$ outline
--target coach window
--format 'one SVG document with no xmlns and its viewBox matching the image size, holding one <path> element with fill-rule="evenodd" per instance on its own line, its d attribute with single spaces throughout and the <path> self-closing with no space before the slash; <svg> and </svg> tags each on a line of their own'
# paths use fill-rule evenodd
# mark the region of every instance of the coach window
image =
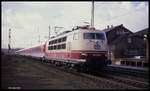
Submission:
<svg viewBox="0 0 150 91">
<path fill-rule="evenodd" d="M 55 44 L 55 40 L 53 40 L 53 44 Z"/>
<path fill-rule="evenodd" d="M 62 44 L 60 44 L 60 49 L 62 49 Z"/>
<path fill-rule="evenodd" d="M 54 43 L 52 44 L 55 44 L 55 40 L 51 41 Z"/>
<path fill-rule="evenodd" d="M 56 48 L 56 44 L 54 47 L 54 51 Z"/>
<path fill-rule="evenodd" d="M 53 46 L 51 46 L 51 50 L 53 50 Z"/>
<path fill-rule="evenodd" d="M 53 50 L 53 46 L 51 46 L 51 50 Z"/>
<path fill-rule="evenodd" d="M 56 38 L 55 43 L 57 43 L 57 39 Z"/>
<path fill-rule="evenodd" d="M 65 49 L 66 48 L 66 44 L 62 44 L 62 49 Z"/>
<path fill-rule="evenodd" d="M 54 44 L 54 41 L 51 41 L 52 44 Z"/>
<path fill-rule="evenodd" d="M 61 38 L 61 42 L 63 42 L 63 38 Z"/>
<path fill-rule="evenodd" d="M 66 49 L 66 44 L 64 44 L 64 49 Z"/>
<path fill-rule="evenodd" d="M 56 49 L 58 49 L 58 45 L 56 45 Z"/>
<path fill-rule="evenodd" d="M 78 33 L 74 33 L 73 38 L 73 40 L 77 40 L 78 38 Z"/>
<path fill-rule="evenodd" d="M 51 50 L 51 46 L 48 46 L 48 50 Z"/>
<path fill-rule="evenodd" d="M 64 41 L 62 42 L 66 41 L 66 37 L 63 37 L 62 41 Z"/>
<path fill-rule="evenodd" d="M 58 43 L 62 42 L 61 41 L 61 37 L 59 40 L 58 38 Z"/>
<path fill-rule="evenodd" d="M 51 50 L 51 46 L 50 45 L 48 50 Z"/>
<path fill-rule="evenodd" d="M 53 44 L 51 40 L 50 42 L 50 45 Z"/>
<path fill-rule="evenodd" d="M 60 45 L 59 44 L 57 48 L 60 49 Z"/>
</svg>

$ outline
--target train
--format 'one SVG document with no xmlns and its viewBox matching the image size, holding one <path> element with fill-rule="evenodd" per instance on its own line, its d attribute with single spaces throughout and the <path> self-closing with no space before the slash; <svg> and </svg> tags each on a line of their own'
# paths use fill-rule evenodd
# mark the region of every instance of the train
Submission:
<svg viewBox="0 0 150 91">
<path fill-rule="evenodd" d="M 59 65 L 64 65 L 69 67 L 73 67 L 79 70 L 89 71 L 92 70 L 100 69 L 108 65 L 109 64 L 111 64 L 111 60 L 108 59 L 108 51 L 107 38 L 105 32 L 98 30 L 87 25 L 85 26 L 77 26 L 73 28 L 70 31 L 66 31 L 48 39 L 44 44 L 35 46 L 30 48 L 23 49 L 16 52 L 16 53 L 20 55 L 36 57 L 41 58 L 42 62 L 50 62 Z"/>
</svg>

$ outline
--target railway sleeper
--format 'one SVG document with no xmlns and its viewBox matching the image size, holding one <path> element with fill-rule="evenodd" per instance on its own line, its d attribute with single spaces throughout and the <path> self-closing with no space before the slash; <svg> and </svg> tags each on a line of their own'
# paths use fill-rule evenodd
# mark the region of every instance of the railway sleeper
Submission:
<svg viewBox="0 0 150 91">
<path fill-rule="evenodd" d="M 56 66 L 62 66 L 61 63 L 62 62 L 57 61 L 55 62 Z"/>
<path fill-rule="evenodd" d="M 90 70 L 88 66 L 89 65 L 87 65 L 83 63 L 79 64 L 77 64 L 72 67 L 75 68 L 77 72 L 89 72 Z"/>
<path fill-rule="evenodd" d="M 49 60 L 45 60 L 45 63 L 49 63 Z"/>
<path fill-rule="evenodd" d="M 48 60 L 42 60 L 43 63 L 48 63 Z"/>
<path fill-rule="evenodd" d="M 62 65 L 65 66 L 66 66 L 67 63 L 66 62 L 62 62 Z"/>
</svg>

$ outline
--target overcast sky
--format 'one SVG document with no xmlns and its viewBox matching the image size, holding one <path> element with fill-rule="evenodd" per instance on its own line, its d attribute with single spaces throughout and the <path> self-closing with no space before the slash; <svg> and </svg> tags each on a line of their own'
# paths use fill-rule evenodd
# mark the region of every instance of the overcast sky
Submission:
<svg viewBox="0 0 150 91">
<path fill-rule="evenodd" d="M 65 27 L 61 29 L 57 32 L 62 32 L 66 30 L 70 30 L 75 26 L 80 25 L 84 25 L 84 22 L 89 22 L 90 24 L 91 16 L 91 2 L 38 2 L 19 2 L 15 1 L 17 2 L 2 2 L 2 24 L 1 35 L 2 33 L 1 44 L 2 48 L 8 48 L 8 32 L 10 27 L 11 29 L 11 37 L 12 35 L 11 46 L 14 48 L 20 47 L 22 48 L 26 48 L 38 44 L 39 36 L 40 34 L 40 41 L 43 42 L 47 40 L 49 28 L 48 27 L 50 24 L 51 28 L 51 34 L 54 35 L 54 26 Z M 148 22 L 149 13 L 148 11 L 149 7 L 148 2 L 144 1 L 136 2 L 116 2 L 112 1 L 114 2 L 94 2 L 95 6 L 95 19 L 94 24 L 96 28 L 101 30 L 107 27 L 107 25 L 114 25 L 114 26 L 122 24 L 128 29 L 132 31 L 132 32 L 136 32 L 143 29 L 148 28 L 149 20 Z"/>
</svg>

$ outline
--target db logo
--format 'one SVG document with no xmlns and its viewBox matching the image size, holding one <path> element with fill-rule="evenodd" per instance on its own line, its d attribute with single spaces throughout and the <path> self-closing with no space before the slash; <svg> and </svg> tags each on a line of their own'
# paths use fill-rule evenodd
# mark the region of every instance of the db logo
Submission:
<svg viewBox="0 0 150 91">
<path fill-rule="evenodd" d="M 94 49 L 100 49 L 101 46 L 100 45 L 98 41 L 97 41 L 94 46 Z"/>
</svg>

